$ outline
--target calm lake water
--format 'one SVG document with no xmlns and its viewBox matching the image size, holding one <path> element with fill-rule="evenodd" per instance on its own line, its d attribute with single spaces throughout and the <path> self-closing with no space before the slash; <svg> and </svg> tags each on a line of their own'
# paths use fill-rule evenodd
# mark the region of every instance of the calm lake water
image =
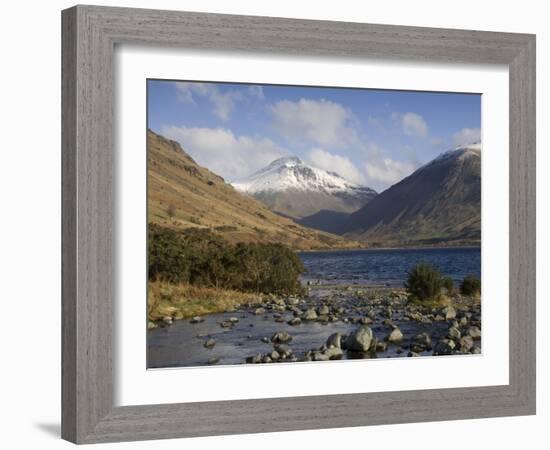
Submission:
<svg viewBox="0 0 550 450">
<path fill-rule="evenodd" d="M 395 249 L 373 249 L 342 251 L 314 252 L 304 252 L 299 254 L 307 271 L 302 277 L 303 281 L 308 281 L 335 284 L 360 284 L 401 286 L 406 279 L 407 273 L 414 265 L 422 262 L 431 264 L 440 270 L 443 274 L 452 278 L 457 285 L 468 273 L 481 277 L 481 249 L 476 247 L 458 248 Z"/>
</svg>

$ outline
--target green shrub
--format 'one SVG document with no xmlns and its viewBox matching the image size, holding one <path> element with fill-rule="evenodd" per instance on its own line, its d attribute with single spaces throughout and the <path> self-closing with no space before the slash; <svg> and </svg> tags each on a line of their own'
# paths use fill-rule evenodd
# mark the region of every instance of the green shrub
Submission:
<svg viewBox="0 0 550 450">
<path fill-rule="evenodd" d="M 453 279 L 450 277 L 444 277 L 443 280 L 443 287 L 446 289 L 447 293 L 451 293 L 453 291 L 454 285 Z"/>
<path fill-rule="evenodd" d="M 481 280 L 477 277 L 473 275 L 467 275 L 463 280 L 460 286 L 460 291 L 462 295 L 471 296 L 475 296 L 480 295 L 481 291 Z"/>
<path fill-rule="evenodd" d="M 442 288 L 444 284 L 444 280 L 439 271 L 434 267 L 428 264 L 420 263 L 413 267 L 411 271 L 409 271 L 407 280 L 404 285 L 407 290 L 412 296 L 414 298 L 422 301 L 434 299 L 440 295 Z"/>
<path fill-rule="evenodd" d="M 183 231 L 175 231 L 150 223 L 148 237 L 148 276 L 151 281 L 161 280 L 176 283 L 186 283 L 196 286 L 238 290 L 246 292 L 291 294 L 300 292 L 299 275 L 305 271 L 300 259 L 292 250 L 280 244 L 254 243 L 242 243 L 231 245 L 218 235 L 206 229 L 191 228 Z"/>
</svg>

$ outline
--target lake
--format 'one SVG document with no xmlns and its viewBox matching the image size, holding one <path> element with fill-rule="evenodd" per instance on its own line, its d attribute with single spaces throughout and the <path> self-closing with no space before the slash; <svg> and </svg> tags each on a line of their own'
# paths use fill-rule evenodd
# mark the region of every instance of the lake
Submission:
<svg viewBox="0 0 550 450">
<path fill-rule="evenodd" d="M 432 264 L 443 274 L 452 278 L 456 286 L 467 275 L 471 274 L 481 278 L 481 249 L 477 247 L 464 247 L 462 248 L 434 248 L 412 249 L 370 249 L 339 251 L 327 251 L 301 252 L 299 255 L 306 269 L 306 273 L 302 277 L 302 281 L 310 281 L 314 283 L 383 285 L 402 286 L 407 277 L 407 273 L 414 265 L 422 262 Z"/>
</svg>

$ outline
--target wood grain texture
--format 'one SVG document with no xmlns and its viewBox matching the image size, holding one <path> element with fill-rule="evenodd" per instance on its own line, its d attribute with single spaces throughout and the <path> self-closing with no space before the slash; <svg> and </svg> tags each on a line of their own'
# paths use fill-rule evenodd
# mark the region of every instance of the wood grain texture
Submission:
<svg viewBox="0 0 550 450">
<path fill-rule="evenodd" d="M 261 432 L 531 414 L 535 413 L 535 39 L 533 35 L 320 21 L 84 6 L 78 6 L 63 12 L 62 78 L 63 84 L 63 185 L 63 308 L 63 392 L 62 436 L 71 442 L 85 443 Z M 113 407 L 113 336 L 114 286 L 113 235 L 114 197 L 113 162 L 115 158 L 113 114 L 113 52 L 116 44 L 141 44 L 178 47 L 203 51 L 259 52 L 267 54 L 306 57 L 403 59 L 417 61 L 506 64 L 510 72 L 510 381 L 508 385 L 487 387 L 213 402 Z"/>
</svg>

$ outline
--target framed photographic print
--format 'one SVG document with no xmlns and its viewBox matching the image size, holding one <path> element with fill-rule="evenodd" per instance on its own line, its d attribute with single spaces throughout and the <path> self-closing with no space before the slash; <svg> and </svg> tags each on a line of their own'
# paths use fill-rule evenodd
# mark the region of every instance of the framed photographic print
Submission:
<svg viewBox="0 0 550 450">
<path fill-rule="evenodd" d="M 77 6 L 63 12 L 63 438 L 80 443 L 214 435 L 529 414 L 535 412 L 535 39 L 532 35 L 85 6 Z"/>
</svg>

